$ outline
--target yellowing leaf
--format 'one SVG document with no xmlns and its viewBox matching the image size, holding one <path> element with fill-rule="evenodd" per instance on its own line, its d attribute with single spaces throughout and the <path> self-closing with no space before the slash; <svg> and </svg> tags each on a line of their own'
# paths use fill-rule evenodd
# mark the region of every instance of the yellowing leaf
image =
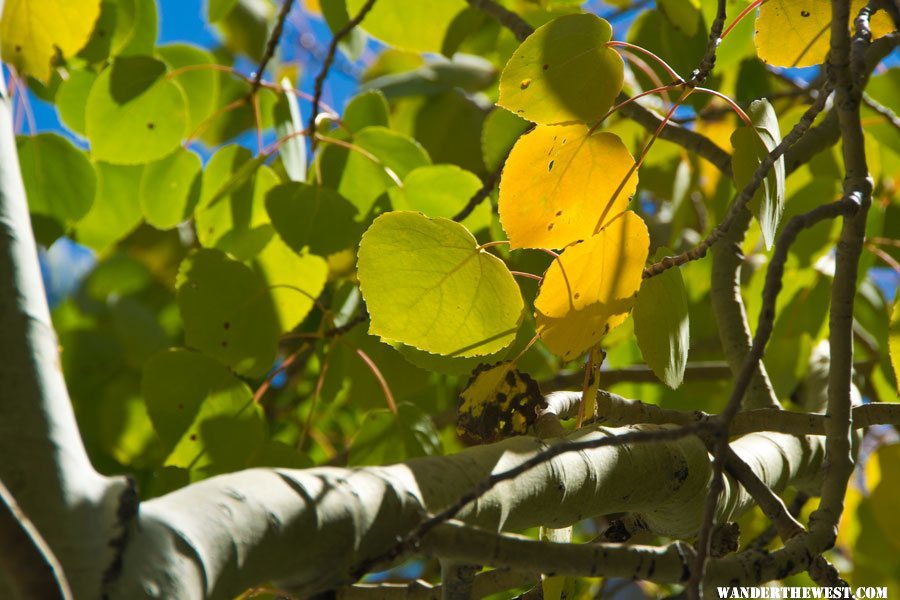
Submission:
<svg viewBox="0 0 900 600">
<path fill-rule="evenodd" d="M 552 124 L 575 121 L 591 123 L 603 116 L 611 107 L 623 84 L 623 61 L 615 51 L 606 45 L 612 37 L 612 28 L 608 22 L 591 14 L 575 14 L 560 17 L 540 27 L 521 44 L 507 63 L 501 75 L 499 105 L 522 117 L 541 124 Z"/>
<path fill-rule="evenodd" d="M 831 0 L 769 0 L 762 4 L 756 22 L 756 43 L 758 56 L 765 62 L 776 66 L 791 67 L 802 67 L 820 64 L 825 61 L 830 46 Z M 878 38 L 893 30 L 890 18 L 883 10 L 872 15 L 871 24 L 873 38 Z M 850 7 L 851 21 L 866 4 L 868 0 L 853 0 Z"/>
<path fill-rule="evenodd" d="M 900 299 L 895 304 L 890 322 L 889 331 L 889 352 L 892 366 L 899 391 L 900 391 Z"/>
<path fill-rule="evenodd" d="M 506 347 L 514 340 L 522 315 L 523 301 L 517 285 L 504 263 L 496 257 L 478 248 L 476 240 L 464 226 L 444 218 L 431 219 L 419 213 L 399 211 L 383 214 L 375 220 L 362 239 L 359 252 L 358 275 L 361 290 L 370 314 L 370 333 L 391 341 L 397 341 L 431 353 L 463 357 L 489 354 Z"/>
<path fill-rule="evenodd" d="M 624 210 L 635 191 L 638 179 L 636 172 L 631 174 L 624 186 L 620 185 L 635 161 L 619 137 L 606 132 L 589 135 L 589 129 L 582 125 L 538 126 L 532 132 L 520 137 L 507 160 L 500 185 L 499 208 L 501 222 L 513 248 L 534 247 L 559 248 L 590 237 Z"/>
<path fill-rule="evenodd" d="M 0 25 L 0 35 L 3 59 L 15 65 L 17 70 L 45 82 L 49 80 L 51 73 L 51 63 L 59 50 L 64 58 L 73 55 L 87 43 L 100 12 L 101 0 L 6 0 Z"/>
<path fill-rule="evenodd" d="M 396 48 L 428 52 L 441 52 L 452 23 L 467 6 L 465 0 L 441 0 L 437 2 L 411 2 L 407 0 L 387 0 L 376 2 L 360 25 L 366 32 Z M 365 4 L 365 0 L 346 0 L 346 10 L 349 16 L 357 16 Z"/>
<path fill-rule="evenodd" d="M 477 367 L 457 402 L 457 434 L 466 441 L 477 443 L 489 443 L 515 435 L 525 435 L 528 427 L 533 424 L 540 410 L 547 406 L 536 381 L 526 374 L 519 372 L 514 363 L 506 361 L 490 366 L 483 364 Z"/>
<path fill-rule="evenodd" d="M 633 305 L 642 280 L 642 271 L 649 252 L 649 234 L 641 218 L 629 210 L 607 225 L 602 231 L 586 240 L 567 248 L 547 269 L 534 305 L 537 332 L 548 349 L 567 360 L 575 358 L 599 342 L 608 331 L 624 322 Z"/>
</svg>

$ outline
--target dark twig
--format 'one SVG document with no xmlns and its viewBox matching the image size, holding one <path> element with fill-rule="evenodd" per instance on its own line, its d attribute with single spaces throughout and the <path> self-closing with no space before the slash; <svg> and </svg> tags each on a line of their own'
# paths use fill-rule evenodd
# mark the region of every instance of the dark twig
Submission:
<svg viewBox="0 0 900 600">
<path fill-rule="evenodd" d="M 250 95 L 255 94 L 260 88 L 265 70 L 273 57 L 280 41 L 283 31 L 285 22 L 293 4 L 293 0 L 284 0 L 282 6 L 271 34 L 268 40 L 265 51 L 251 83 Z"/>
<path fill-rule="evenodd" d="M 316 121 L 323 91 L 325 82 L 335 57 L 339 43 L 359 25 L 374 5 L 375 0 L 367 0 L 356 15 L 351 19 L 338 31 L 334 33 L 321 68 L 315 79 L 313 101 L 312 99 L 311 111 L 306 130 L 314 134 L 316 130 Z M 312 150 L 315 151 L 317 140 L 315 135 L 311 135 L 310 140 Z"/>
<path fill-rule="evenodd" d="M 666 270 L 704 257 L 710 248 L 726 234 L 731 225 L 751 199 L 779 158 L 798 140 L 805 134 L 818 114 L 824 108 L 828 94 L 822 92 L 785 137 L 760 163 L 749 182 L 733 200 L 724 218 L 702 242 L 693 248 L 681 254 L 667 257 L 645 269 L 643 275 L 645 279 L 660 274 Z"/>
<path fill-rule="evenodd" d="M 502 25 L 511 31 L 520 42 L 525 40 L 534 30 L 528 23 L 517 14 L 507 9 L 503 6 L 493 0 L 467 0 L 471 6 L 482 11 L 495 19 Z"/>
<path fill-rule="evenodd" d="M 726 0 L 718 0 L 717 5 L 717 12 L 710 29 L 707 45 L 707 49 L 698 66 L 692 73 L 689 84 L 694 85 L 701 85 L 715 66 L 717 48 L 721 40 L 721 36 L 725 23 L 727 17 L 726 12 Z"/>
<path fill-rule="evenodd" d="M 505 157 L 493 172 L 483 179 L 482 186 L 469 200 L 465 206 L 453 217 L 453 220 L 458 222 L 463 220 L 469 216 L 479 204 L 489 197 L 492 191 L 498 182 L 505 164 L 506 159 Z"/>
</svg>

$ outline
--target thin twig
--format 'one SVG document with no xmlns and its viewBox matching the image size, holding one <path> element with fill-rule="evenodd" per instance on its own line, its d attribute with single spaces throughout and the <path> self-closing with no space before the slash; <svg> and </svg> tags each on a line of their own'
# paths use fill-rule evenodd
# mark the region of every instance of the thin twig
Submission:
<svg viewBox="0 0 900 600">
<path fill-rule="evenodd" d="M 483 179 L 482 186 L 469 200 L 465 206 L 455 215 L 453 216 L 452 220 L 459 222 L 463 220 L 469 216 L 479 204 L 489 197 L 492 191 L 497 184 L 502 173 L 505 164 L 506 158 L 504 158 L 493 172 Z"/>
<path fill-rule="evenodd" d="M 334 60 L 338 46 L 342 39 L 351 33 L 355 27 L 359 25 L 374 5 L 375 0 L 367 0 L 356 15 L 345 24 L 339 31 L 335 32 L 329 44 L 327 52 L 321 68 L 315 79 L 314 90 L 311 111 L 307 126 L 307 130 L 314 133 L 316 129 L 316 121 L 325 81 Z M 316 136 L 312 134 L 311 141 L 311 148 L 315 151 L 317 141 Z"/>
<path fill-rule="evenodd" d="M 438 513 L 424 520 L 385 554 L 373 560 L 366 561 L 355 570 L 360 577 L 371 569 L 375 564 L 392 561 L 407 551 L 416 547 L 421 539 L 435 527 L 452 519 L 467 505 L 479 499 L 500 483 L 514 479 L 522 474 L 563 454 L 630 444 L 675 441 L 689 436 L 701 434 L 711 429 L 706 422 L 696 422 L 679 427 L 647 430 L 636 430 L 618 435 L 586 440 L 564 441 L 551 446 L 512 468 L 489 476 L 461 496 L 457 501 Z"/>
<path fill-rule="evenodd" d="M 274 55 L 280 41 L 283 31 L 285 22 L 293 4 L 293 0 L 284 0 L 274 27 L 267 43 L 266 49 L 251 83 L 250 95 L 255 95 L 260 88 L 264 72 Z"/>
<path fill-rule="evenodd" d="M 817 115 L 824 108 L 828 94 L 823 91 L 786 136 L 782 140 L 760 163 L 749 182 L 733 200 L 724 218 L 702 242 L 693 248 L 681 254 L 667 257 L 645 269 L 643 275 L 644 279 L 658 275 L 666 270 L 704 257 L 712 246 L 725 235 L 733 222 L 752 198 L 767 176 L 769 171 L 783 154 L 806 133 Z"/>
</svg>

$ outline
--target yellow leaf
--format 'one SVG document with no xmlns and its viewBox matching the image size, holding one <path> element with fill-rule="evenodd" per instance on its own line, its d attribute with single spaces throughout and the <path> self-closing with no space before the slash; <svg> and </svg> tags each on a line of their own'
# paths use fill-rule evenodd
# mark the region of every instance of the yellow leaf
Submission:
<svg viewBox="0 0 900 600">
<path fill-rule="evenodd" d="M 772 65 L 787 67 L 802 67 L 820 64 L 825 61 L 830 45 L 831 0 L 769 0 L 762 4 L 756 22 L 756 34 L 755 39 L 759 58 Z M 879 11 L 871 18 L 872 39 L 880 37 L 893 30 L 890 18 L 884 11 Z M 868 0 L 852 0 L 850 9 L 851 21 L 866 4 Z"/>
<path fill-rule="evenodd" d="M 519 371 L 514 362 L 506 361 L 491 365 L 481 364 L 473 372 L 470 380 L 458 399 L 457 412 L 457 434 L 469 443 L 488 443 L 516 435 L 524 435 L 536 419 L 540 411 L 547 406 L 536 381 L 526 374 Z"/>
<path fill-rule="evenodd" d="M 499 207 L 501 223 L 508 236 L 512 248 L 561 248 L 577 241 L 587 239 L 625 210 L 637 186 L 637 173 L 632 173 L 623 186 L 622 182 L 635 161 L 619 137 L 605 132 L 589 135 L 589 130 L 585 125 L 539 126 L 530 133 L 520 137 L 507 159 L 500 185 Z"/>
<path fill-rule="evenodd" d="M 642 280 L 642 271 L 649 252 L 649 233 L 642 219 L 629 210 L 619 216 L 597 234 L 584 241 L 569 247 L 547 269 L 534 305 L 537 332 L 548 349 L 567 360 L 575 358 L 599 342 L 608 331 L 624 322 L 633 305 Z"/>
<path fill-rule="evenodd" d="M 80 50 L 88 41 L 100 11 L 101 0 L 6 0 L 0 25 L 0 38 L 2 42 L 2 55 L 5 60 L 14 64 L 17 70 L 42 81 L 48 81 L 51 75 L 51 63 L 59 50 L 63 57 L 68 57 Z"/>
</svg>

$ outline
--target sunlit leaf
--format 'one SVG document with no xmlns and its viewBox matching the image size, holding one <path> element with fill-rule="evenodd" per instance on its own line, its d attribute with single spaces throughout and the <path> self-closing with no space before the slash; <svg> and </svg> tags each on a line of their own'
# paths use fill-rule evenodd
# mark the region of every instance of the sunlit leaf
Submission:
<svg viewBox="0 0 900 600">
<path fill-rule="evenodd" d="M 457 404 L 457 435 L 471 443 L 489 443 L 516 435 L 524 435 L 540 413 L 547 405 L 536 381 L 527 374 L 520 372 L 513 362 L 505 361 L 492 365 L 482 364 L 475 369 L 466 387 L 460 395 Z"/>
<path fill-rule="evenodd" d="M 482 186 L 480 179 L 472 173 L 453 165 L 430 165 L 415 169 L 405 179 L 402 187 L 392 188 L 390 194 L 392 208 L 396 210 L 408 210 L 421 212 L 430 217 L 451 217 L 459 212 Z M 486 209 L 490 205 L 485 201 Z"/>
<path fill-rule="evenodd" d="M 169 456 L 166 460 L 167 465 L 208 472 L 225 472 L 243 467 L 263 441 L 265 434 L 265 423 L 261 408 L 254 403 L 250 389 L 224 367 L 209 357 L 183 349 L 174 349 L 159 353 L 149 360 L 143 371 L 142 389 L 148 412 L 155 428 Z"/>
<path fill-rule="evenodd" d="M 269 288 L 269 292 L 281 325 L 281 331 L 286 332 L 298 325 L 306 316 L 314 306 L 325 285 L 328 273 L 328 265 L 322 257 L 307 253 L 297 253 L 285 244 L 278 236 L 274 236 L 261 253 L 256 257 L 256 261 Z"/>
<path fill-rule="evenodd" d="M 166 77 L 166 66 L 161 62 L 150 57 L 136 56 L 118 59 L 99 75 L 89 94 L 86 110 L 86 132 L 90 141 L 93 158 L 114 164 L 138 164 L 160 159 L 175 150 L 186 132 L 188 114 L 184 94 L 177 85 Z"/>
<path fill-rule="evenodd" d="M 676 28 L 684 32 L 687 36 L 692 36 L 697 32 L 701 19 L 700 0 L 660 0 L 659 4 L 659 8 L 672 23 Z"/>
<path fill-rule="evenodd" d="M 92 208 L 76 226 L 77 241 L 101 253 L 114 243 L 121 239 L 138 226 L 142 217 L 140 205 L 137 200 L 143 167 L 131 165 L 113 165 L 106 163 L 96 163 L 94 167 L 96 172 L 96 192 Z"/>
<path fill-rule="evenodd" d="M 253 257 L 267 244 L 273 232 L 265 207 L 265 196 L 278 182 L 277 175 L 257 157 L 253 157 L 247 148 L 231 144 L 219 150 L 204 168 L 201 198 L 195 213 L 195 221 L 198 239 L 203 246 L 219 248 L 245 260 Z"/>
<path fill-rule="evenodd" d="M 445 36 L 451 23 L 467 6 L 465 0 L 442 0 L 438 2 L 408 2 L 408 0 L 381 0 L 375 3 L 361 25 L 366 32 L 394 47 L 425 52 L 441 52 Z M 352 17 L 358 14 L 367 0 L 347 0 L 347 13 Z"/>
<path fill-rule="evenodd" d="M 370 90 L 354 97 L 348 102 L 342 117 L 342 123 L 353 133 L 370 126 L 388 126 L 389 110 L 388 104 L 382 92 L 378 90 Z"/>
<path fill-rule="evenodd" d="M 78 135 L 85 136 L 85 108 L 90 91 L 96 79 L 96 74 L 90 71 L 78 70 L 71 70 L 68 78 L 61 83 L 56 95 L 56 103 L 60 118 L 63 124 Z"/>
<path fill-rule="evenodd" d="M 507 156 L 521 134 L 525 132 L 529 125 L 527 121 L 506 110 L 496 109 L 491 111 L 485 119 L 482 130 L 481 140 L 482 152 L 484 163 L 489 171 L 494 171 Z"/>
<path fill-rule="evenodd" d="M 95 190 L 95 177 L 92 166 L 84 153 L 64 138 L 54 133 L 43 133 L 32 136 L 17 137 L 17 148 L 30 211 L 34 215 L 40 215 L 58 223 L 57 227 L 49 227 L 42 232 L 36 225 L 38 242 L 49 244 L 69 226 L 87 214 L 93 203 Z"/>
<path fill-rule="evenodd" d="M 622 186 L 623 180 L 635 162 L 617 135 L 603 132 L 590 135 L 588 128 L 582 125 L 538 126 L 531 132 L 519 138 L 506 163 L 500 185 L 499 209 L 501 221 L 513 248 L 531 247 L 560 248 L 579 240 L 587 239 L 626 208 L 637 186 L 637 173 L 633 173 Z"/>
<path fill-rule="evenodd" d="M 404 135 L 380 126 L 371 126 L 357 132 L 352 141 L 356 149 L 352 150 L 338 145 L 327 145 L 320 156 L 323 184 L 337 191 L 354 204 L 362 215 L 368 214 L 379 197 L 414 169 L 431 163 L 430 158 L 419 143 Z"/>
<path fill-rule="evenodd" d="M 183 91 L 187 105 L 188 117 L 188 131 L 194 131 L 216 110 L 219 99 L 219 77 L 215 70 L 201 68 L 205 65 L 212 65 L 216 63 L 214 57 L 204 49 L 188 44 L 170 44 L 158 47 L 157 51 L 161 58 L 168 66 L 171 72 L 179 72 L 172 78 Z"/>
<path fill-rule="evenodd" d="M 505 347 L 513 341 L 522 316 L 523 302 L 518 287 L 502 261 L 477 247 L 476 239 L 461 225 L 443 218 L 432 219 L 413 212 L 392 212 L 377 218 L 363 237 L 359 253 L 359 281 L 370 315 L 370 333 L 432 353 L 456 356 L 474 356 L 488 354 Z"/>
<path fill-rule="evenodd" d="M 201 160 L 195 153 L 179 148 L 175 153 L 146 166 L 141 177 L 139 194 L 140 204 L 147 222 L 160 229 L 169 229 L 190 218 L 200 198 L 201 184 Z"/>
<path fill-rule="evenodd" d="M 577 14 L 560 17 L 540 27 L 522 43 L 507 63 L 501 75 L 499 105 L 527 119 L 540 124 L 553 124 L 574 121 L 589 123 L 596 121 L 610 109 L 623 84 L 623 62 L 617 53 L 606 45 L 612 37 L 612 29 L 608 22 L 591 14 Z"/>
<path fill-rule="evenodd" d="M 643 281 L 634 306 L 634 326 L 636 338 L 644 359 L 659 379 L 671 388 L 675 389 L 681 385 L 688 357 L 690 328 L 687 295 L 680 269 L 674 268 L 665 271 L 661 274 Z M 654 260 L 659 260 L 672 253 L 665 249 L 659 249 Z"/>
<path fill-rule="evenodd" d="M 761 5 L 756 22 L 756 44 L 759 57 L 768 64 L 785 67 L 802 67 L 816 65 L 824 62 L 830 47 L 831 5 L 830 0 L 769 0 Z M 878 38 L 894 29 L 889 16 L 883 10 L 872 15 L 871 24 L 873 39 Z M 851 21 L 866 4 L 866 0 L 852 0 L 850 8 Z"/>
<path fill-rule="evenodd" d="M 748 184 L 760 163 L 781 141 L 781 137 L 776 116 L 770 103 L 766 100 L 757 100 L 752 103 L 749 111 L 754 127 L 744 126 L 735 130 L 731 137 L 733 147 L 732 166 L 736 188 L 740 191 Z M 748 205 L 759 221 L 767 248 L 771 249 L 774 244 L 777 230 L 784 209 L 785 177 L 784 158 L 780 157 L 771 169 Z"/>
<path fill-rule="evenodd" d="M 18 71 L 45 82 L 50 79 L 52 62 L 59 51 L 65 59 L 74 54 L 87 43 L 100 13 L 100 0 L 7 0 L 4 5 L 0 31 L 3 59 L 15 65 Z"/>
<path fill-rule="evenodd" d="M 264 281 L 246 266 L 217 250 L 202 249 L 194 251 L 182 262 L 177 281 L 177 300 L 184 323 L 186 344 L 216 359 L 240 373 L 256 377 L 264 373 L 274 364 L 277 347 L 277 338 L 280 332 L 279 320 Z"/>
<path fill-rule="evenodd" d="M 649 238 L 647 229 L 640 217 L 628 211 L 610 223 L 597 234 L 566 249 L 551 265 L 546 272 L 534 305 L 538 333 L 548 349 L 567 360 L 574 359 L 598 343 L 607 332 L 620 324 L 626 319 L 641 285 L 643 268 L 649 252 Z"/>
</svg>

